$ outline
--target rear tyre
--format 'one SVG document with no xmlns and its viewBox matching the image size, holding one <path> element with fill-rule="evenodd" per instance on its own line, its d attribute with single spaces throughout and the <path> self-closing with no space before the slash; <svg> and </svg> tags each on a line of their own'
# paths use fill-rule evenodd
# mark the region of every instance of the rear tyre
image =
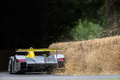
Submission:
<svg viewBox="0 0 120 80">
<path fill-rule="evenodd" d="M 12 73 L 12 60 L 10 58 L 8 66 L 8 71 L 11 75 Z"/>
<path fill-rule="evenodd" d="M 18 71 L 20 72 L 16 72 L 16 74 L 25 74 L 25 71 Z"/>
<path fill-rule="evenodd" d="M 47 68 L 46 71 L 47 74 L 51 74 L 51 72 L 52 72 L 50 68 Z"/>
</svg>

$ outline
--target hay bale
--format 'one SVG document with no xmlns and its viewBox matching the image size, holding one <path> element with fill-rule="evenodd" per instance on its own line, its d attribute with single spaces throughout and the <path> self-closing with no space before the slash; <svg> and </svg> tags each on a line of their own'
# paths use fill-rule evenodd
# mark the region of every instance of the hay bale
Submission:
<svg viewBox="0 0 120 80">
<path fill-rule="evenodd" d="M 50 45 L 49 48 L 61 48 L 65 50 L 62 52 L 65 56 L 66 57 L 66 61 L 65 66 L 66 70 L 65 74 L 71 75 L 72 74 L 81 75 L 79 74 L 84 75 L 91 75 L 98 74 L 96 75 L 109 74 L 120 74 L 120 36 L 117 36 L 113 37 L 106 37 L 106 38 L 90 40 L 84 41 L 69 42 L 55 43 Z"/>
</svg>

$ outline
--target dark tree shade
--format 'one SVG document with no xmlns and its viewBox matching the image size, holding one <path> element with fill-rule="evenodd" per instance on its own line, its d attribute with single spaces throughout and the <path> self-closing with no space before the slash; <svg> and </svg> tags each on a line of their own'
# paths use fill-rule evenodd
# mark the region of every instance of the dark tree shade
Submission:
<svg viewBox="0 0 120 80">
<path fill-rule="evenodd" d="M 66 35 L 66 37 L 68 37 L 67 35 L 71 29 L 72 28 L 76 25 L 78 20 L 81 19 L 87 19 L 85 18 L 91 19 L 91 18 L 95 19 L 97 17 L 91 13 L 93 12 L 96 13 L 98 9 L 102 4 L 102 0 L 97 0 L 99 1 L 92 0 L 95 2 L 87 2 L 90 0 L 83 1 L 85 0 L 11 0 L 13 1 L 8 0 L 4 0 L 2 1 L 1 2 L 1 18 L 2 20 L 0 26 L 0 32 L 1 40 L 0 38 L 1 49 L 21 48 L 27 48 L 31 46 L 36 47 L 46 47 L 53 42 L 58 41 L 61 35 Z M 97 7 L 93 7 L 93 5 L 95 6 L 99 6 Z M 90 9 L 90 13 L 89 11 Z"/>
</svg>

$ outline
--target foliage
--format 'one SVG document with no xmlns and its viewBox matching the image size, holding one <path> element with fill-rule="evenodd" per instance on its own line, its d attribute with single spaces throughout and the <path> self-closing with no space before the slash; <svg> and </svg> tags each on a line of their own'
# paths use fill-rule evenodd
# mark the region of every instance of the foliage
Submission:
<svg viewBox="0 0 120 80">
<path fill-rule="evenodd" d="M 13 1 L 6 0 L 4 1 L 2 1 L 1 6 L 2 7 L 1 11 L 2 17 L 1 15 L 2 22 L 1 20 L 0 30 L 1 38 L 0 43 L 2 47 L 0 48 L 27 48 L 31 46 L 36 47 L 46 47 L 53 42 L 59 41 L 61 40 L 61 36 L 67 36 L 72 38 L 69 34 L 72 28 L 73 30 L 74 26 L 78 24 L 80 18 L 82 22 L 85 21 L 101 21 L 100 17 L 98 14 L 98 12 L 103 4 L 104 4 L 104 0 L 33 0 L 22 0 L 18 1 L 12 0 Z"/>
<path fill-rule="evenodd" d="M 71 40 L 69 41 L 73 40 L 71 41 L 81 40 L 85 40 L 97 38 L 100 38 L 104 36 L 103 34 L 105 33 L 103 31 L 105 30 L 103 28 L 98 25 L 100 24 L 95 24 L 91 22 L 86 22 L 86 21 L 82 23 L 81 24 L 81 20 L 78 25 L 77 25 L 71 30 L 69 35 L 65 36 L 61 36 L 63 42 L 64 41 L 68 41 Z"/>
<path fill-rule="evenodd" d="M 108 27 L 106 28 L 108 28 L 106 33 L 110 36 L 120 35 L 120 23 L 119 25 L 120 21 L 120 8 L 118 7 L 120 7 L 119 3 L 120 5 L 120 0 L 106 0 L 106 24 Z"/>
</svg>

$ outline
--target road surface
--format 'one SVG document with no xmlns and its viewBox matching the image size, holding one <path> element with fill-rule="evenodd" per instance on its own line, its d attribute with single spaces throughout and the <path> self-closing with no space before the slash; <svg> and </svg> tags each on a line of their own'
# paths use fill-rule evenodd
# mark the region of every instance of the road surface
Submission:
<svg viewBox="0 0 120 80">
<path fill-rule="evenodd" d="M 114 79 L 120 80 L 120 75 L 89 75 L 85 76 L 81 75 L 77 76 L 63 75 L 64 76 L 59 75 L 47 74 L 33 73 L 19 74 L 10 74 L 6 71 L 1 71 L 0 74 L 0 80 L 107 80 L 105 79 L 110 80 L 116 80 Z"/>
</svg>

